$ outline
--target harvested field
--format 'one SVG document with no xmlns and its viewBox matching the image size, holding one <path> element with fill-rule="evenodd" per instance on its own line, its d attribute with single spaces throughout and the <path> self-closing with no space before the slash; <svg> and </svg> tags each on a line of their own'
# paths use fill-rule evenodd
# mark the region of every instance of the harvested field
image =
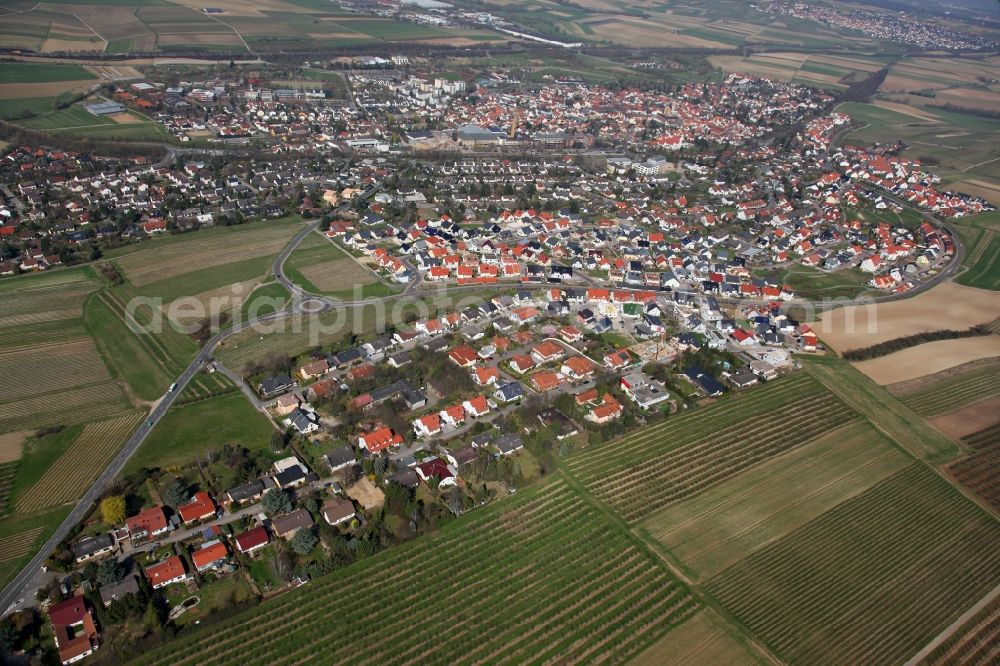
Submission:
<svg viewBox="0 0 1000 666">
<path fill-rule="evenodd" d="M 219 32 L 221 33 L 203 34 L 170 34 L 160 33 L 158 36 L 158 45 L 165 47 L 169 46 L 188 45 L 230 46 L 235 47 L 244 48 L 243 42 L 237 34 Z"/>
<path fill-rule="evenodd" d="M 41 51 L 47 53 L 94 50 L 103 50 L 106 45 L 105 41 L 93 35 L 91 39 L 84 40 L 78 39 L 52 38 L 47 38 L 42 44 Z"/>
<path fill-rule="evenodd" d="M 666 663 L 675 666 L 698 666 L 715 664 L 731 666 L 749 666 L 758 662 L 726 631 L 724 621 L 712 610 L 706 609 L 697 613 L 648 649 L 629 662 L 630 666 L 661 666 Z"/>
<path fill-rule="evenodd" d="M 112 378 L 98 356 L 94 342 L 88 338 L 69 341 L 10 348 L 0 351 L 0 365 L 3 369 L 4 382 L 0 383 L 0 404 L 40 394 L 93 383 L 108 381 Z"/>
<path fill-rule="evenodd" d="M 79 498 L 99 475 L 132 433 L 142 418 L 142 414 L 132 413 L 115 419 L 88 424 L 76 440 L 49 468 L 39 481 L 18 499 L 16 510 L 21 513 L 31 513 L 73 501 Z"/>
<path fill-rule="evenodd" d="M 820 384 L 803 372 L 717 403 L 712 406 L 644 429 L 621 440 L 593 445 L 566 460 L 567 469 L 599 499 L 609 504 L 627 521 L 636 522 L 663 508 L 705 491 L 735 475 L 805 444 L 815 434 L 849 422 L 856 415 Z M 764 416 L 778 412 L 799 415 L 795 420 L 769 419 Z"/>
<path fill-rule="evenodd" d="M 699 604 L 668 572 L 657 557 L 578 495 L 561 479 L 554 480 L 467 514 L 438 531 L 402 547 L 387 550 L 281 596 L 246 613 L 179 638 L 177 643 L 143 654 L 138 661 L 148 666 L 233 663 L 246 654 L 246 631 L 255 633 L 255 655 L 263 661 L 293 662 L 321 652 L 324 663 L 377 663 L 433 660 L 448 663 L 604 662 L 623 663 L 651 646 L 698 611 Z M 357 633 L 375 614 L 391 640 L 374 643 L 357 640 Z M 371 594 L 371 575 L 390 582 L 381 594 Z M 437 588 L 435 594 L 427 594 L 428 585 Z"/>
<path fill-rule="evenodd" d="M 959 439 L 980 431 L 1000 421 L 1000 396 L 993 396 L 973 403 L 959 409 L 938 415 L 929 419 L 930 423 L 945 434 L 954 439 Z"/>
<path fill-rule="evenodd" d="M 950 187 L 954 190 L 974 196 L 978 196 L 985 199 L 995 206 L 1000 206 L 1000 185 L 977 179 L 966 179 L 953 183 Z"/>
<path fill-rule="evenodd" d="M 951 282 L 944 282 L 914 297 L 892 302 L 839 308 L 822 314 L 819 321 L 810 324 L 826 344 L 839 352 L 866 347 L 897 338 L 924 332 L 943 329 L 960 330 L 989 321 L 1000 311 L 1000 293 L 968 287 Z"/>
<path fill-rule="evenodd" d="M 901 400 L 906 401 L 925 391 L 933 390 L 941 383 L 957 379 L 961 381 L 964 375 L 989 368 L 997 368 L 1000 364 L 1000 357 L 982 359 L 948 369 L 944 371 L 912 380 L 886 386 L 886 389 L 894 395 L 899 396 Z"/>
<path fill-rule="evenodd" d="M 142 74 L 134 67 L 126 65 L 92 65 L 87 67 L 88 70 L 103 79 L 110 80 L 124 80 L 136 78 L 142 78 Z"/>
<path fill-rule="evenodd" d="M 961 612 L 995 586 L 1000 575 L 1000 523 L 926 466 L 913 464 L 735 565 L 708 583 L 706 589 L 787 663 L 853 664 L 901 663 L 936 635 Z"/>
<path fill-rule="evenodd" d="M 974 360 L 1000 355 L 1000 336 L 990 335 L 968 338 L 930 342 L 906 349 L 878 358 L 856 363 L 858 369 L 879 384 L 884 385 L 905 381 L 944 370 Z"/>
<path fill-rule="evenodd" d="M 995 90 L 972 89 L 966 88 L 955 88 L 938 92 L 935 96 L 935 102 L 939 104 L 948 104 L 965 108 L 971 108 L 989 111 L 995 111 L 1000 108 L 1000 93 Z"/>
<path fill-rule="evenodd" d="M 31 530 L 24 532 L 0 538 L 0 563 L 18 559 L 30 553 L 34 548 L 35 542 L 45 527 L 38 527 Z"/>
<path fill-rule="evenodd" d="M 132 124 L 148 122 L 149 121 L 127 112 L 112 114 L 105 116 L 118 124 Z"/>
<path fill-rule="evenodd" d="M 9 463 L 20 459 L 24 442 L 32 434 L 30 430 L 0 434 L 0 464 Z"/>
<path fill-rule="evenodd" d="M 948 638 L 920 662 L 921 666 L 995 666 L 997 654 L 997 647 L 1000 643 L 1000 595 L 967 621 L 960 629 Z"/>
<path fill-rule="evenodd" d="M 377 488 L 367 477 L 363 477 L 358 482 L 346 489 L 346 494 L 350 497 L 356 500 L 366 509 L 370 509 L 382 506 L 385 500 L 385 496 L 381 489 Z"/>
<path fill-rule="evenodd" d="M 304 267 L 300 269 L 303 276 L 320 290 L 326 292 L 338 291 L 352 288 L 359 285 L 371 283 L 375 281 L 374 277 L 371 273 L 360 266 L 352 259 L 344 258 Z"/>
<path fill-rule="evenodd" d="M 190 272 L 275 254 L 281 250 L 298 229 L 298 225 L 262 222 L 249 228 L 202 237 L 201 232 L 179 242 L 158 244 L 154 241 L 149 247 L 122 256 L 117 262 L 133 286 L 141 287 L 180 276 Z"/>
<path fill-rule="evenodd" d="M 602 40 L 608 40 L 620 44 L 627 44 L 639 47 L 649 46 L 664 47 L 672 47 L 681 46 L 699 48 L 727 48 L 727 45 L 721 42 L 684 34 L 659 24 L 643 21 L 639 19 L 629 19 L 624 18 L 600 23 L 587 23 L 593 28 L 593 37 Z"/>
<path fill-rule="evenodd" d="M 714 576 L 766 545 L 775 541 L 909 465 L 913 461 L 865 421 L 856 422 L 820 436 L 795 450 L 771 460 L 702 493 L 655 514 L 641 524 L 651 536 L 661 542 L 701 580 Z"/>
</svg>

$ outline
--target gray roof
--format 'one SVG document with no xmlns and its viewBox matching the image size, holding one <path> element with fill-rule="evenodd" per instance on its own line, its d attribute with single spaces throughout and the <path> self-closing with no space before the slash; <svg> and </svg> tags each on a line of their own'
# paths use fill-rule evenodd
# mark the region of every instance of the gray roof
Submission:
<svg viewBox="0 0 1000 666">
<path fill-rule="evenodd" d="M 77 542 L 72 545 L 72 549 L 75 557 L 79 558 L 89 556 L 95 553 L 110 547 L 114 544 L 113 537 L 108 533 L 103 533 L 94 536 L 86 537 Z"/>
<path fill-rule="evenodd" d="M 349 464 L 354 463 L 356 459 L 353 447 L 349 445 L 345 445 L 325 455 L 324 460 L 329 467 L 333 471 Z"/>
<path fill-rule="evenodd" d="M 289 513 L 272 519 L 271 528 L 279 536 L 301 528 L 313 526 L 314 522 L 310 513 L 306 510 L 300 508 Z"/>
<path fill-rule="evenodd" d="M 110 585 L 102 585 L 100 588 L 100 594 L 102 601 L 105 605 L 109 605 L 113 601 L 122 598 L 129 594 L 139 593 L 139 586 L 136 577 L 130 573 L 123 580 L 118 583 Z"/>
<path fill-rule="evenodd" d="M 262 493 L 264 489 L 263 483 L 258 479 L 249 483 L 230 489 L 227 494 L 231 500 L 241 502 L 254 497 Z"/>
</svg>

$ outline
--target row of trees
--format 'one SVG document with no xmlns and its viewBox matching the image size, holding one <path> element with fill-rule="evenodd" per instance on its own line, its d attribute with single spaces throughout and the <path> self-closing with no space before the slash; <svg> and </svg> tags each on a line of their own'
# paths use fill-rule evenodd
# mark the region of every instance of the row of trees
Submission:
<svg viewBox="0 0 1000 666">
<path fill-rule="evenodd" d="M 841 354 L 844 359 L 852 361 L 861 361 L 880 357 L 928 342 L 988 335 L 992 333 L 985 325 L 978 325 L 965 330 L 951 330 L 947 329 L 924 332 L 896 338 L 867 347 L 849 350 Z"/>
</svg>

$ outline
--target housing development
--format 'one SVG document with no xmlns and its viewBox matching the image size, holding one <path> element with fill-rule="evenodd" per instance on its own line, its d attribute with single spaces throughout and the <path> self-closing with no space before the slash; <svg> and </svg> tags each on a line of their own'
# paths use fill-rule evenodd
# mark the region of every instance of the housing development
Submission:
<svg viewBox="0 0 1000 666">
<path fill-rule="evenodd" d="M 141 0 L 74 5 L 11 4 L 0 27 L 0 655 L 6 664 L 436 663 L 995 664 L 1000 634 L 1000 189 L 1000 20 L 987 0 L 928 7 L 914 2 L 590 2 L 230 0 L 212 7 Z M 375 622 L 384 641 L 363 639 Z"/>
</svg>

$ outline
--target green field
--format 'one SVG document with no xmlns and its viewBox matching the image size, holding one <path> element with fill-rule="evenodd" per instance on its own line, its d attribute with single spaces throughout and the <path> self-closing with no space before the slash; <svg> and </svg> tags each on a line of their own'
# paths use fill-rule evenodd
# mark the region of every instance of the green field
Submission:
<svg viewBox="0 0 1000 666">
<path fill-rule="evenodd" d="M 917 456 L 933 463 L 944 462 L 956 456 L 960 452 L 956 444 L 931 427 L 913 411 L 847 362 L 833 356 L 803 356 L 803 364 L 807 372 L 821 382 L 852 408 L 870 420 L 878 429 Z"/>
<path fill-rule="evenodd" d="M 145 400 L 153 400 L 161 396 L 172 381 L 187 365 L 197 352 L 197 346 L 193 340 L 166 324 L 154 331 L 144 332 L 144 327 L 152 323 L 155 312 L 150 306 L 133 308 L 130 322 L 129 302 L 138 295 L 126 285 L 96 294 L 87 301 L 84 320 L 108 366 L 112 368 L 117 376 L 125 380 L 138 398 Z"/>
<path fill-rule="evenodd" d="M 368 35 L 375 38 L 390 41 L 418 40 L 449 37 L 449 33 L 432 27 L 411 23 L 374 19 L 359 19 L 355 20 L 344 20 L 335 24 L 347 31 L 353 31 Z"/>
<path fill-rule="evenodd" d="M 208 451 L 221 448 L 225 444 L 238 444 L 252 450 L 268 447 L 273 429 L 266 417 L 256 411 L 241 393 L 233 393 L 186 404 L 172 406 L 127 464 L 125 474 L 143 467 L 159 467 L 167 469 L 191 463 Z"/>
<path fill-rule="evenodd" d="M 797 298 L 809 300 L 835 299 L 842 298 L 846 299 L 855 298 L 869 290 L 867 283 L 870 277 L 856 269 L 848 269 L 831 272 L 826 272 L 798 264 L 782 269 L 767 272 L 762 276 L 791 286 Z"/>
<path fill-rule="evenodd" d="M 995 585 L 1000 573 L 1000 524 L 927 467 L 917 462 L 731 567 L 709 582 L 705 588 L 783 660 L 793 663 L 901 663 Z"/>
<path fill-rule="evenodd" d="M 821 435 L 789 453 L 752 468 L 746 472 L 655 514 L 642 523 L 642 528 L 667 547 L 670 553 L 682 561 L 685 568 L 699 579 L 712 577 L 755 551 L 813 520 L 843 501 L 862 492 L 879 481 L 911 464 L 913 460 L 865 422 L 856 420 L 849 425 Z"/>
<path fill-rule="evenodd" d="M 6 99 L 0 100 L 0 118 L 5 119 L 11 119 L 44 114 L 52 112 L 54 108 L 55 97 L 37 97 L 35 98 L 26 98 Z"/>
<path fill-rule="evenodd" d="M 179 642 L 140 657 L 143 664 L 225 664 L 245 657 L 247 630 L 255 634 L 254 658 L 267 662 L 317 658 L 325 663 L 376 663 L 418 661 L 428 654 L 441 663 L 482 661 L 492 663 L 624 661 L 644 650 L 697 611 L 698 605 L 686 589 L 674 581 L 657 557 L 557 478 L 541 486 L 521 491 L 509 500 L 473 511 L 432 535 L 382 553 L 302 587 L 241 616 L 182 638 Z M 387 641 L 357 641 L 357 637 L 376 615 Z M 386 582 L 376 594 L 371 587 L 374 578 Z"/>
<path fill-rule="evenodd" d="M 20 122 L 20 124 L 31 129 L 45 130 L 70 129 L 89 127 L 97 125 L 104 126 L 117 126 L 116 122 L 105 116 L 95 116 L 81 106 L 73 106 L 68 108 L 56 111 Z"/>
<path fill-rule="evenodd" d="M 866 126 L 847 135 L 843 141 L 847 143 L 864 144 L 877 142 L 886 143 L 902 140 L 910 147 L 902 154 L 910 158 L 933 157 L 941 162 L 931 170 L 941 175 L 944 184 L 972 177 L 994 182 L 1000 179 L 1000 161 L 994 161 L 998 157 L 994 139 L 1000 131 L 1000 120 L 945 110 L 931 106 L 914 107 L 916 114 L 930 116 L 930 120 L 877 107 L 871 104 L 851 102 L 839 105 L 838 109 Z"/>
<path fill-rule="evenodd" d="M 0 63 L 0 84 L 11 83 L 41 83 L 67 81 L 83 81 L 97 78 L 81 66 L 75 65 L 28 63 L 8 63 Z"/>
<path fill-rule="evenodd" d="M 819 383 L 802 373 L 782 380 L 770 382 L 764 387 L 722 401 L 714 405 L 642 430 L 621 440 L 593 446 L 567 460 L 567 469 L 599 499 L 607 503 L 628 522 L 636 522 L 667 506 L 693 496 L 755 465 L 792 450 L 813 438 L 816 433 L 850 421 L 853 413 Z"/>
<path fill-rule="evenodd" d="M 953 226 L 965 247 L 965 255 L 961 265 L 966 269 L 956 277 L 954 281 L 964 285 L 997 291 L 1000 290 L 1000 212 L 989 212 L 975 216 L 954 221 Z"/>
</svg>

